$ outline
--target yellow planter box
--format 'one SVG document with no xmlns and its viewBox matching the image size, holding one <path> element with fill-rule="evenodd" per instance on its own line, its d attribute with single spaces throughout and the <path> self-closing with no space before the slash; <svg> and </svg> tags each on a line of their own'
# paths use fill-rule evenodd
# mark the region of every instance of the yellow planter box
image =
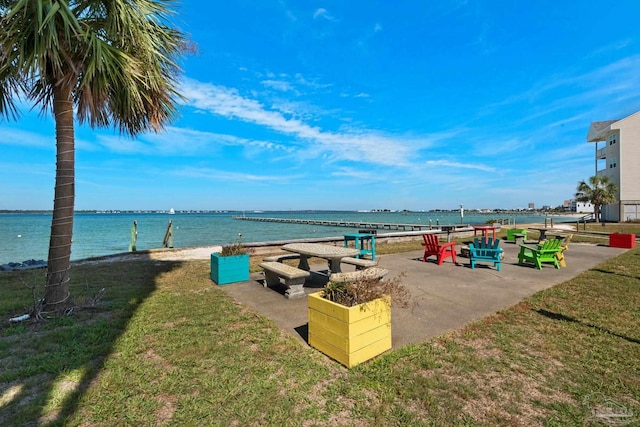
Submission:
<svg viewBox="0 0 640 427">
<path fill-rule="evenodd" d="M 391 329 L 391 302 L 388 296 L 363 304 L 352 307 L 346 307 L 323 298 L 323 291 L 308 295 L 308 339 L 310 345 L 342 364 L 350 368 L 374 357 L 392 348 Z"/>
</svg>

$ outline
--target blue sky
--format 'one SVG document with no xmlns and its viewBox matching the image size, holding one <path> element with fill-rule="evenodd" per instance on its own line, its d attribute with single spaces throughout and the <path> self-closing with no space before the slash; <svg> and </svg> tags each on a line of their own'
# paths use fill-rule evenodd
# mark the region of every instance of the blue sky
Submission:
<svg viewBox="0 0 640 427">
<path fill-rule="evenodd" d="M 437 209 L 512 208 L 560 204 L 573 196 L 577 182 L 594 174 L 594 145 L 585 141 L 590 122 L 621 118 L 640 110 L 640 2 L 634 1 L 371 1 L 236 0 L 231 2 L 182 0 L 174 22 L 198 45 L 198 53 L 185 58 L 182 91 L 189 101 L 181 106 L 181 117 L 160 134 L 145 134 L 131 140 L 110 129 L 76 128 L 76 209 L 227 209 L 248 210 L 345 209 Z M 41 117 L 25 103 L 20 121 L 0 120 L 0 209 L 52 209 L 55 163 L 54 125 L 50 117 Z"/>
</svg>

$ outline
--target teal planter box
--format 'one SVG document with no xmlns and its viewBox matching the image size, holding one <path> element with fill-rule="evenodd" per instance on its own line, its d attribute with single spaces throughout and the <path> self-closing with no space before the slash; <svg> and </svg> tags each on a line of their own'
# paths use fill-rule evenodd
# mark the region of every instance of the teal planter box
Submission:
<svg viewBox="0 0 640 427">
<path fill-rule="evenodd" d="M 212 280 L 219 285 L 222 285 L 236 282 L 249 281 L 249 254 L 236 255 L 223 257 L 216 253 L 211 253 L 211 280 Z"/>
<path fill-rule="evenodd" d="M 508 229 L 507 232 L 507 240 L 510 241 L 514 241 L 515 239 L 514 235 L 517 234 L 524 234 L 525 239 L 526 239 L 527 231 L 526 229 Z"/>
</svg>

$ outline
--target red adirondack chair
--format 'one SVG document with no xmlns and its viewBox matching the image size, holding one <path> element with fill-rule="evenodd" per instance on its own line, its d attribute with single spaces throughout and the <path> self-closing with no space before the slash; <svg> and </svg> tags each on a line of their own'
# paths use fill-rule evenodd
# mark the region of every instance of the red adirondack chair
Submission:
<svg viewBox="0 0 640 427">
<path fill-rule="evenodd" d="M 443 243 L 439 243 L 439 237 L 435 234 L 425 234 L 423 235 L 425 250 L 422 262 L 425 262 L 429 256 L 436 255 L 438 265 L 442 265 L 444 259 L 450 257 L 452 258 L 453 263 L 457 263 L 456 259 L 455 242 Z"/>
</svg>

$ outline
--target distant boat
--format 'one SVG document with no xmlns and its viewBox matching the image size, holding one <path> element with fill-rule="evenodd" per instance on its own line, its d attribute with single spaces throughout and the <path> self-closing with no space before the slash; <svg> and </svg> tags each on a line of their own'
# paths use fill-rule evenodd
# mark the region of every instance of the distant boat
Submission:
<svg viewBox="0 0 640 427">
<path fill-rule="evenodd" d="M 170 208 L 169 212 L 167 212 L 171 215 L 175 214 L 175 212 L 174 208 Z"/>
</svg>

